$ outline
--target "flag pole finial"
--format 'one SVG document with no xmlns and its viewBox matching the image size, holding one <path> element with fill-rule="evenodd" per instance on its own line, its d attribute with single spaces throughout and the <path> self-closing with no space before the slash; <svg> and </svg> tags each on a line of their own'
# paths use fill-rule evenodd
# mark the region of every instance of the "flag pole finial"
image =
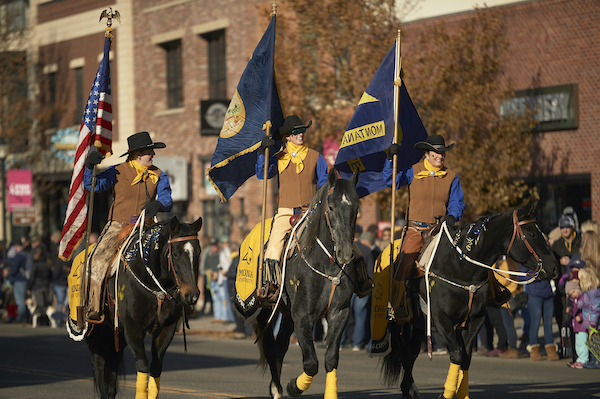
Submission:
<svg viewBox="0 0 600 399">
<path fill-rule="evenodd" d="M 277 7 L 276 0 L 273 0 L 272 9 L 272 11 L 271 16 L 275 16 L 277 13 Z"/>
<path fill-rule="evenodd" d="M 112 39 L 112 20 L 115 19 L 121 23 L 119 11 L 116 10 L 115 9 L 113 13 L 112 7 L 108 7 L 107 9 L 103 10 L 100 16 L 99 22 L 101 22 L 103 18 L 107 18 L 107 22 L 106 23 L 107 25 L 105 35 L 107 37 L 111 37 Z"/>
</svg>

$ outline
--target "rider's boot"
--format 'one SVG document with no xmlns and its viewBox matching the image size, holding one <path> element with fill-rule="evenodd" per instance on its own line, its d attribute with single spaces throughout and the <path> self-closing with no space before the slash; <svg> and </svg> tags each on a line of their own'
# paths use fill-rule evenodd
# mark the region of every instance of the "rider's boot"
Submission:
<svg viewBox="0 0 600 399">
<path fill-rule="evenodd" d="M 369 276 L 366 269 L 366 264 L 364 258 L 361 256 L 355 260 L 356 274 L 356 278 L 354 290 L 358 297 L 362 298 L 369 294 L 373 290 L 374 284 L 372 280 Z"/>
<path fill-rule="evenodd" d="M 278 276 L 280 276 L 280 262 L 274 259 L 266 258 L 263 265 L 263 281 L 261 293 L 262 299 L 266 299 L 268 302 L 272 302 L 274 297 L 276 297 L 280 283 L 278 280 Z"/>
<path fill-rule="evenodd" d="M 90 280 L 89 299 L 88 310 L 86 316 L 87 320 L 93 323 L 95 321 L 100 321 L 102 317 L 101 310 L 101 297 L 102 289 L 100 285 L 95 282 L 96 281 Z"/>
<path fill-rule="evenodd" d="M 392 304 L 394 311 L 394 318 L 397 324 L 403 324 L 412 320 L 412 308 L 409 294 L 407 288 L 407 284 L 412 272 L 416 258 L 418 254 L 408 254 L 404 253 L 396 271 L 393 282 L 393 289 Z"/>
</svg>

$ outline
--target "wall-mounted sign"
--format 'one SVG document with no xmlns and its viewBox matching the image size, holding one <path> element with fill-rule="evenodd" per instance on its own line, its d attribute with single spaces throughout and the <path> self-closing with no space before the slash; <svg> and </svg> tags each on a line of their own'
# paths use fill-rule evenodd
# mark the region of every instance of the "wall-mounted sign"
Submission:
<svg viewBox="0 0 600 399">
<path fill-rule="evenodd" d="M 75 154 L 79 136 L 79 126 L 73 126 L 64 129 L 60 129 L 50 138 L 51 145 L 51 149 L 58 158 L 69 164 L 74 162 Z"/>
<path fill-rule="evenodd" d="M 34 225 L 36 220 L 35 213 L 35 209 L 30 207 L 15 207 L 12 212 L 12 224 L 15 226 L 25 226 Z"/>
<path fill-rule="evenodd" d="M 31 169 L 13 169 L 6 172 L 7 188 L 7 208 L 9 212 L 12 212 L 15 207 L 32 207 L 32 173 Z"/>
<path fill-rule="evenodd" d="M 201 135 L 219 135 L 223 125 L 225 117 L 229 104 L 230 100 L 201 100 L 200 105 Z"/>
<path fill-rule="evenodd" d="M 521 114 L 530 109 L 535 111 L 535 117 L 538 122 L 534 130 L 540 132 L 545 131 L 568 130 L 578 129 L 578 85 L 576 84 L 537 88 L 515 91 L 515 96 L 501 103 L 500 110 L 500 116 L 506 116 L 512 114 Z"/>
<path fill-rule="evenodd" d="M 154 164 L 160 169 L 168 175 L 171 188 L 173 201 L 188 201 L 188 165 L 185 157 L 157 157 L 159 156 L 153 158 Z"/>
</svg>

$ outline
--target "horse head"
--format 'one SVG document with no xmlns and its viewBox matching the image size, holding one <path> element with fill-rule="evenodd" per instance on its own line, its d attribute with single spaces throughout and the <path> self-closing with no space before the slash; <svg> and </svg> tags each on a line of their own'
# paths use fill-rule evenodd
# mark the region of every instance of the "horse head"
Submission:
<svg viewBox="0 0 600 399">
<path fill-rule="evenodd" d="M 175 280 L 181 300 L 187 305 L 194 306 L 199 297 L 199 290 L 197 285 L 198 277 L 198 270 L 201 251 L 197 234 L 200 230 L 202 225 L 202 219 L 200 216 L 193 224 L 180 223 L 177 217 L 173 217 L 163 230 L 162 236 L 165 238 L 164 255 L 161 270 L 161 277 L 166 277 Z"/>
<path fill-rule="evenodd" d="M 507 249 L 508 255 L 515 261 L 532 270 L 539 271 L 539 277 L 543 279 L 549 279 L 555 277 L 559 270 L 558 263 L 554 254 L 549 245 L 545 236 L 535 222 L 535 211 L 537 204 L 537 199 L 517 210 L 513 211 L 512 215 L 513 221 L 512 227 L 513 231 L 512 237 Z"/>
<path fill-rule="evenodd" d="M 333 240 L 335 245 L 335 257 L 340 264 L 347 264 L 352 261 L 354 252 L 353 249 L 354 233 L 360 202 L 355 188 L 359 180 L 359 172 L 355 172 L 351 178 L 347 180 L 338 178 L 336 169 L 332 169 L 329 174 L 327 186 L 329 187 L 325 198 L 325 217 Z"/>
</svg>

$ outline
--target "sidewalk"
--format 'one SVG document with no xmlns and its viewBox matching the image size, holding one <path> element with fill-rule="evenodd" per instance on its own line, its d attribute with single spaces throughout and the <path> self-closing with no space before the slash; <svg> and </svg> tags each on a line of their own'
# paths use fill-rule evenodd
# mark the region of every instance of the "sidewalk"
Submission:
<svg viewBox="0 0 600 399">
<path fill-rule="evenodd" d="M 235 322 L 219 323 L 212 322 L 216 319 L 211 315 L 198 315 L 196 312 L 188 321 L 190 329 L 186 330 L 186 334 L 196 334 L 207 335 L 225 338 L 233 338 L 235 334 L 234 330 L 236 326 Z"/>
</svg>

